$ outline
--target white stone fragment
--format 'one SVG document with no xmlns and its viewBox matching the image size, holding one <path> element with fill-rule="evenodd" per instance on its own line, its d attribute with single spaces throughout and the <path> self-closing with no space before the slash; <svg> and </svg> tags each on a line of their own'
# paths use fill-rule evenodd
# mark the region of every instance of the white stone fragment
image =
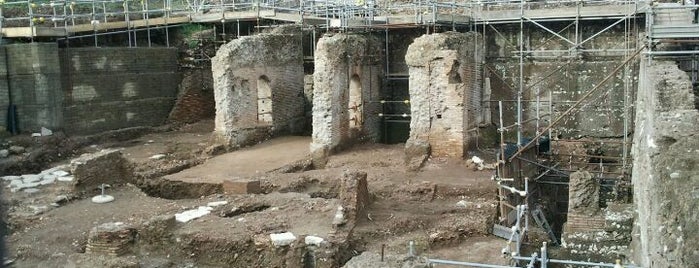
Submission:
<svg viewBox="0 0 699 268">
<path fill-rule="evenodd" d="M 9 150 L 5 149 L 1 149 L 3 150 L 0 150 L 0 158 L 5 158 L 9 156 Z"/>
<path fill-rule="evenodd" d="M 24 174 L 26 175 L 22 175 L 23 181 L 26 183 L 32 183 L 40 181 L 42 178 L 42 176 L 40 175 L 28 174 Z"/>
<path fill-rule="evenodd" d="M 458 207 L 463 207 L 465 208 L 469 206 L 470 202 L 469 202 L 465 200 L 462 200 L 456 203 L 457 208 Z"/>
<path fill-rule="evenodd" d="M 213 201 L 215 202 L 210 202 L 206 205 L 209 207 L 215 207 L 228 204 L 228 201 Z"/>
<path fill-rule="evenodd" d="M 15 187 L 16 189 L 16 191 L 28 188 L 34 188 L 39 186 L 41 184 L 38 182 L 34 182 L 30 183 L 24 182 L 19 184 Z"/>
<path fill-rule="evenodd" d="M 56 170 L 58 171 L 54 171 L 52 174 L 58 177 L 62 177 L 70 175 L 70 173 L 62 170 Z"/>
<path fill-rule="evenodd" d="M 61 169 L 60 167 L 53 167 L 48 169 L 47 169 L 40 172 L 40 174 L 45 175 L 52 174 L 52 173 Z"/>
<path fill-rule="evenodd" d="M 47 128 L 43 127 L 41 129 L 41 136 L 49 136 L 53 134 L 53 131 Z"/>
<path fill-rule="evenodd" d="M 25 188 L 27 189 L 23 189 L 23 192 L 30 194 L 36 193 L 39 192 L 39 189 L 35 188 Z"/>
<path fill-rule="evenodd" d="M 74 177 L 72 176 L 66 176 L 62 177 L 58 177 L 57 180 L 63 182 L 69 182 L 73 181 Z"/>
<path fill-rule="evenodd" d="M 14 188 L 18 187 L 18 186 L 23 184 L 23 181 L 20 179 L 14 179 L 16 180 L 12 180 L 8 186 L 9 187 L 16 187 Z"/>
<path fill-rule="evenodd" d="M 15 176 L 11 175 L 9 176 L 4 176 L 1 178 L 5 181 L 10 181 L 19 180 L 23 177 L 19 176 Z"/>
<path fill-rule="evenodd" d="M 188 210 L 181 213 L 176 213 L 175 216 L 176 221 L 185 223 L 190 221 L 194 219 L 202 217 L 210 213 L 212 209 L 213 208 L 205 206 L 201 206 L 196 209 Z"/>
<path fill-rule="evenodd" d="M 306 236 L 305 239 L 305 244 L 308 245 L 320 246 L 320 245 L 324 240 L 323 238 L 315 236 Z"/>
<path fill-rule="evenodd" d="M 95 196 L 90 200 L 94 203 L 101 204 L 108 203 L 114 201 L 115 198 L 113 196 L 107 195 L 99 195 Z"/>
<path fill-rule="evenodd" d="M 345 217 L 344 216 L 344 209 L 342 206 L 338 206 L 338 207 L 334 216 L 332 224 L 335 225 L 341 225 L 345 223 L 346 221 Z"/>
<path fill-rule="evenodd" d="M 285 233 L 270 234 L 270 238 L 272 242 L 273 245 L 277 247 L 286 246 L 290 245 L 292 243 L 296 240 L 296 237 L 290 232 L 283 232 Z"/>
<path fill-rule="evenodd" d="M 676 179 L 680 178 L 680 174 L 678 172 L 674 172 L 670 174 L 670 178 L 675 179 Z"/>
<path fill-rule="evenodd" d="M 164 158 L 167 156 L 164 154 L 157 154 L 152 156 L 151 155 L 150 159 L 159 160 Z"/>
<path fill-rule="evenodd" d="M 46 185 L 55 183 L 56 179 L 56 177 L 52 175 L 47 175 L 39 182 L 41 186 L 42 185 Z"/>
<path fill-rule="evenodd" d="M 41 137 L 42 136 L 41 133 L 33 133 L 32 132 L 31 137 Z"/>
</svg>

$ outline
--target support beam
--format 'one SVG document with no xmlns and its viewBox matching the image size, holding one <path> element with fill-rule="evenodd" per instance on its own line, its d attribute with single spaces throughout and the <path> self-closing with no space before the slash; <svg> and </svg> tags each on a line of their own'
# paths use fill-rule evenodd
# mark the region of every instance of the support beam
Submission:
<svg viewBox="0 0 699 268">
<path fill-rule="evenodd" d="M 558 37 L 563 40 L 574 46 L 576 46 L 578 45 L 574 42 L 562 36 L 556 32 L 533 20 L 529 18 L 525 17 L 522 17 L 526 20 L 552 34 L 557 37 Z"/>
</svg>

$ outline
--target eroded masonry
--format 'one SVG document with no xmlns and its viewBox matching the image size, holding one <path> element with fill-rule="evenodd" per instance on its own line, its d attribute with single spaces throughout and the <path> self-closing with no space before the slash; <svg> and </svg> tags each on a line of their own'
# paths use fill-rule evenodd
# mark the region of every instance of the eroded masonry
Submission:
<svg viewBox="0 0 699 268">
<path fill-rule="evenodd" d="M 124 0 L 33 3 L 19 0 L 0 3 L 0 139 L 0 174 L 3 180 L 3 222 L 6 226 L 4 264 L 22 267 L 415 267 L 694 267 L 699 265 L 699 169 L 696 164 L 699 153 L 699 4 L 640 1 L 435 2 L 234 1 L 180 3 L 144 1 L 139 5 Z"/>
</svg>

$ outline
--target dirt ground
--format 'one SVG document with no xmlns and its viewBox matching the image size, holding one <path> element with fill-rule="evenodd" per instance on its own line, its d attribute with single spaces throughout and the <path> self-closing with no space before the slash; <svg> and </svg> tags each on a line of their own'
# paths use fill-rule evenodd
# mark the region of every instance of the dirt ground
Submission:
<svg viewBox="0 0 699 268">
<path fill-rule="evenodd" d="M 10 233 L 7 237 L 10 258 L 14 261 L 14 267 L 302 267 L 290 263 L 289 259 L 299 258 L 308 259 L 307 247 L 293 246 L 287 249 L 269 246 L 269 234 L 291 232 L 298 237 L 319 236 L 329 242 L 324 254 L 334 253 L 317 260 L 336 259 L 323 267 L 336 267 L 362 252 L 382 252 L 397 255 L 406 254 L 409 241 L 414 241 L 419 253 L 428 257 L 502 264 L 507 264 L 499 252 L 505 241 L 488 235 L 496 215 L 496 186 L 490 179 L 492 171 L 474 171 L 466 167 L 465 161 L 434 158 L 419 172 L 407 172 L 403 164 L 403 145 L 362 144 L 332 156 L 324 169 L 316 170 L 304 164 L 308 157 L 308 137 L 290 137 L 280 138 L 245 149 L 214 156 L 206 153 L 213 125 L 211 121 L 203 121 L 177 130 L 153 133 L 126 140 L 97 143 L 82 149 L 87 152 L 108 148 L 122 148 L 122 155 L 131 163 L 140 182 L 107 189 L 107 193 L 115 197 L 115 201 L 107 204 L 94 204 L 88 199 L 99 192 L 75 193 L 66 184 L 49 185 L 34 193 L 2 191 L 8 207 Z M 204 196 L 163 197 L 158 191 L 144 191 L 144 185 L 156 181 L 163 184 L 163 177 L 178 178 L 186 182 L 195 177 L 217 182 L 230 175 L 259 179 L 265 194 L 227 195 L 216 193 Z M 347 171 L 366 171 L 371 203 L 350 230 L 339 229 L 332 222 L 338 206 L 340 192 L 339 178 Z M 123 222 L 140 231 L 135 246 L 128 254 L 118 258 L 85 253 L 88 234 L 93 227 L 108 222 Z M 213 201 L 227 201 L 225 205 L 213 207 L 210 214 L 186 223 L 177 223 L 160 241 L 147 240 L 147 227 L 155 217 L 169 216 L 207 204 Z M 68 162 L 68 160 L 54 162 L 44 168 Z"/>
</svg>

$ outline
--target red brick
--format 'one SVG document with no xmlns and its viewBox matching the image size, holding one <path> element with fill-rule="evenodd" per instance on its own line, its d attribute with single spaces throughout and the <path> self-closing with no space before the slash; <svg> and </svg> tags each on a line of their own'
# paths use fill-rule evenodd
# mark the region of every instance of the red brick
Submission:
<svg viewBox="0 0 699 268">
<path fill-rule="evenodd" d="M 230 194 L 259 194 L 263 192 L 260 186 L 260 180 L 224 180 L 223 185 L 223 189 L 225 193 Z"/>
</svg>

